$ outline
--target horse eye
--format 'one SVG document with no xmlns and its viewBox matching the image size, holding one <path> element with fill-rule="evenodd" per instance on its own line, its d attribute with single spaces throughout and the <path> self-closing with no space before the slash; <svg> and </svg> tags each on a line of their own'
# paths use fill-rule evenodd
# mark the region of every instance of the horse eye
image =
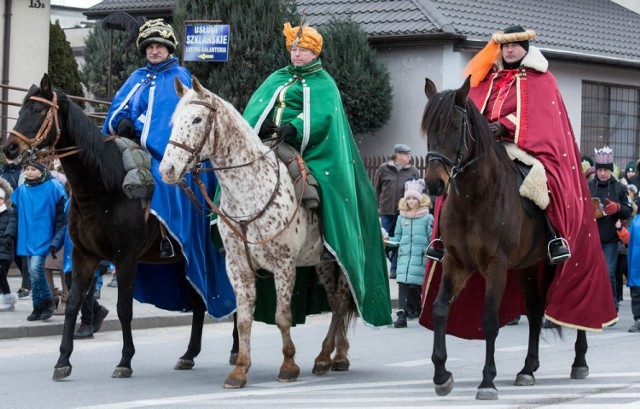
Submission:
<svg viewBox="0 0 640 409">
<path fill-rule="evenodd" d="M 202 118 L 201 117 L 197 117 L 193 120 L 192 124 L 194 124 L 194 125 L 199 123 L 202 122 Z"/>
</svg>

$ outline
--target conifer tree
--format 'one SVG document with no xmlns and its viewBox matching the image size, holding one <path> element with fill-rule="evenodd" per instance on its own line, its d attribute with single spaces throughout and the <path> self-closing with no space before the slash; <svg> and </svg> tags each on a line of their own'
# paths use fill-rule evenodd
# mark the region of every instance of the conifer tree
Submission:
<svg viewBox="0 0 640 409">
<path fill-rule="evenodd" d="M 390 119 L 392 107 L 392 88 L 390 84 L 390 76 L 386 66 L 377 60 L 375 50 L 368 44 L 367 35 L 354 20 L 339 20 L 333 19 L 328 24 L 318 27 L 324 39 L 323 51 L 321 55 L 323 66 L 334 78 L 341 93 L 343 104 L 351 125 L 353 133 L 367 133 L 374 132 L 382 128 Z"/>
<path fill-rule="evenodd" d="M 130 37 L 126 32 L 117 30 L 106 30 L 99 23 L 89 34 L 85 42 L 85 65 L 80 76 L 90 92 L 97 98 L 105 99 L 114 96 L 107 93 L 108 82 L 110 35 L 113 40 L 113 50 L 111 56 L 112 95 L 120 88 L 132 72 L 145 64 L 145 58 L 139 55 L 134 43 L 131 42 Z M 99 109 L 106 110 L 105 106 Z"/>
<path fill-rule="evenodd" d="M 74 56 L 70 43 L 66 40 L 66 36 L 58 21 L 54 24 L 50 23 L 49 51 L 48 72 L 54 86 L 62 90 L 69 95 L 82 97 L 84 94 L 81 84 L 80 76 L 77 63 Z"/>
</svg>

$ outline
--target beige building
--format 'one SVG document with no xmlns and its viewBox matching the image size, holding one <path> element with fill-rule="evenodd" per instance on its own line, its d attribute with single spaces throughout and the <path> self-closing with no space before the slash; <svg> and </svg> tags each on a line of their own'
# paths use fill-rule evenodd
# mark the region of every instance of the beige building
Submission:
<svg viewBox="0 0 640 409">
<path fill-rule="evenodd" d="M 0 15 L 2 19 L 2 29 L 0 33 L 0 47 L 2 58 L 2 83 L 8 85 L 16 87 L 29 88 L 34 82 L 38 82 L 48 68 L 50 7 L 47 0 L 7 0 L 0 3 Z M 2 123 L 0 127 L 3 133 L 13 128 L 14 120 L 17 116 L 18 107 L 2 104 Z M 25 91 L 13 91 L 2 88 L 2 101 L 21 101 L 25 95 Z"/>
</svg>

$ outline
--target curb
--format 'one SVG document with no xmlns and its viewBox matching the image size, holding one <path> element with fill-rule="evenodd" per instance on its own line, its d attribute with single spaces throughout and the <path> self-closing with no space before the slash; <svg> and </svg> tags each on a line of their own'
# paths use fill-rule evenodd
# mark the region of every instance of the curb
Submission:
<svg viewBox="0 0 640 409">
<path fill-rule="evenodd" d="M 36 337 L 62 335 L 64 322 L 49 323 L 45 322 L 40 325 L 23 325 L 15 327 L 7 327 L 1 328 L 0 335 L 0 339 L 7 339 L 27 337 Z M 186 312 L 184 316 L 174 316 L 146 317 L 134 318 L 132 321 L 132 330 L 148 329 L 191 325 L 192 314 Z M 114 331 L 121 331 L 121 326 L 118 319 L 112 319 L 110 320 L 105 320 L 99 332 Z M 214 323 L 213 321 L 209 322 L 205 319 L 205 325 Z"/>
</svg>

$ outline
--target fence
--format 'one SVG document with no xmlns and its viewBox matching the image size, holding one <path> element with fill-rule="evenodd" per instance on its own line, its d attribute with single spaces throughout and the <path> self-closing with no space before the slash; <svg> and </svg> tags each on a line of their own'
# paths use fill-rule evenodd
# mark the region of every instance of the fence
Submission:
<svg viewBox="0 0 640 409">
<path fill-rule="evenodd" d="M 374 183 L 375 172 L 379 166 L 389 160 L 389 157 L 382 155 L 376 155 L 372 156 L 364 156 L 363 159 L 364 165 L 368 175 L 372 183 Z M 418 170 L 421 177 L 423 177 L 427 166 L 427 162 L 426 157 L 412 157 L 412 164 L 415 165 Z"/>
<path fill-rule="evenodd" d="M 99 100 L 68 95 L 67 96 L 68 98 L 76 102 L 84 102 L 86 105 L 94 107 L 101 107 L 106 106 L 107 110 L 111 103 L 109 101 Z M 106 112 L 92 112 L 88 109 L 85 110 L 86 115 L 93 119 L 97 125 L 101 125 L 106 117 Z M 0 115 L 0 119 L 3 125 L 0 130 L 0 134 L 4 135 L 10 130 L 4 129 L 8 120 L 15 120 L 18 118 L 11 117 L 4 115 Z M 0 84 L 0 89 L 6 89 L 10 90 L 28 92 L 27 88 L 18 87 L 2 84 Z M 22 101 L 8 101 L 0 99 L 0 105 L 15 106 L 19 107 L 22 106 Z"/>
</svg>

